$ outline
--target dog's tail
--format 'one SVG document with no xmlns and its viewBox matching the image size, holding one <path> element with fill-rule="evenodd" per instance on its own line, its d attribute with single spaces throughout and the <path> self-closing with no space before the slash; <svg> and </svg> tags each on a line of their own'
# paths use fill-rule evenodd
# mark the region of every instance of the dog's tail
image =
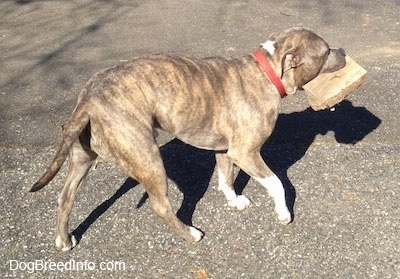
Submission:
<svg viewBox="0 0 400 279">
<path fill-rule="evenodd" d="M 39 190 L 48 184 L 56 175 L 66 159 L 68 155 L 70 149 L 75 140 L 77 139 L 82 131 L 87 125 L 89 121 L 89 116 L 85 108 L 84 102 L 77 106 L 74 112 L 69 120 L 63 127 L 62 138 L 55 156 L 52 162 L 46 171 L 38 181 L 34 184 L 30 190 L 30 192 L 35 192 Z"/>
</svg>

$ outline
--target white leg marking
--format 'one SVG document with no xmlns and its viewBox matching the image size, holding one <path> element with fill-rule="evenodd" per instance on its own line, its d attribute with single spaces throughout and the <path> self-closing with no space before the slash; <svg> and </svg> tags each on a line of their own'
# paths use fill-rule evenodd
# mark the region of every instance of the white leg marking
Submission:
<svg viewBox="0 0 400 279">
<path fill-rule="evenodd" d="M 62 249 L 64 245 L 61 240 L 60 236 L 57 236 L 55 242 L 57 248 Z"/>
<path fill-rule="evenodd" d="M 203 236 L 203 233 L 197 229 L 193 227 L 189 227 L 191 235 L 192 235 L 194 242 L 197 242 L 201 240 Z"/>
<path fill-rule="evenodd" d="M 246 197 L 243 195 L 237 195 L 233 188 L 227 185 L 225 176 L 219 168 L 218 171 L 218 180 L 219 184 L 218 189 L 219 190 L 223 192 L 226 198 L 229 207 L 231 207 L 235 208 L 239 210 L 243 210 L 251 205 L 251 201 Z"/>
<path fill-rule="evenodd" d="M 72 246 L 66 246 L 65 243 L 63 243 L 60 237 L 61 236 L 57 236 L 55 241 L 56 245 L 56 247 L 60 249 L 60 250 L 64 252 L 69 251 L 76 246 L 78 241 L 77 240 L 75 237 L 75 236 L 72 235 L 71 238 Z"/>
<path fill-rule="evenodd" d="M 227 185 L 226 178 L 222 171 L 219 168 L 218 171 L 218 190 L 222 191 L 228 201 L 236 199 L 236 195 L 237 196 L 235 192 L 232 188 Z"/>
<path fill-rule="evenodd" d="M 274 199 L 275 207 L 275 212 L 277 213 L 279 221 L 284 224 L 287 224 L 291 222 L 291 215 L 288 209 L 286 204 L 285 193 L 282 183 L 279 178 L 275 175 L 265 178 L 255 178 L 258 182 L 262 184 L 263 187 L 267 189 L 269 195 Z"/>
<path fill-rule="evenodd" d="M 275 52 L 275 42 L 270 40 L 265 41 L 267 42 L 261 44 L 261 47 L 271 54 L 272 56 Z"/>
</svg>

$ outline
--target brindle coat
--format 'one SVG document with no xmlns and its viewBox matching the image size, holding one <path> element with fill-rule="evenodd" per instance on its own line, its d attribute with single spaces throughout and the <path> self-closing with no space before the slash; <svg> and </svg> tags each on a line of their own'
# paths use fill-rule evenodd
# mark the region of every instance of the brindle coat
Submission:
<svg viewBox="0 0 400 279">
<path fill-rule="evenodd" d="M 252 55 L 236 59 L 211 58 L 199 59 L 173 55 L 149 55 L 137 58 L 100 72 L 91 78 L 79 96 L 77 105 L 72 115 L 63 128 L 62 139 L 54 159 L 47 171 L 30 190 L 37 191 L 46 185 L 56 174 L 68 155 L 69 167 L 67 179 L 58 201 L 58 213 L 56 239 L 57 246 L 64 251 L 69 250 L 77 243 L 68 233 L 68 221 L 76 191 L 97 156 L 116 161 L 128 175 L 139 181 L 147 191 L 154 211 L 181 237 L 189 242 L 201 240 L 202 235 L 200 231 L 181 222 L 174 213 L 167 196 L 167 177 L 154 135 L 154 128 L 161 128 L 187 143 L 200 148 L 215 150 L 221 187 L 231 205 L 241 209 L 250 203 L 244 196 L 237 196 L 232 189 L 234 164 L 259 181 L 275 200 L 275 209 L 281 222 L 289 223 L 292 217 L 286 206 L 282 184 L 266 165 L 260 155 L 260 148 L 273 131 L 278 114 L 280 96 Z M 335 71 L 345 65 L 344 51 L 332 49 L 313 32 L 300 28 L 293 28 L 270 36 L 274 49 L 269 51 L 263 50 L 275 71 L 280 77 L 288 93 L 293 93 L 320 73 Z"/>
</svg>

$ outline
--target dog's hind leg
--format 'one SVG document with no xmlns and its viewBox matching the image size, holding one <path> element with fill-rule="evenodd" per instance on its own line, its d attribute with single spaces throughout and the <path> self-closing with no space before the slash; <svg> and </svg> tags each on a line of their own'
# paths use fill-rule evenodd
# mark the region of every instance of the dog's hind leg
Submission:
<svg viewBox="0 0 400 279">
<path fill-rule="evenodd" d="M 231 160 L 226 153 L 222 152 L 216 152 L 216 158 L 218 177 L 218 190 L 222 191 L 227 201 L 228 206 L 235 208 L 239 210 L 242 210 L 246 208 L 251 205 L 251 201 L 243 195 L 237 195 L 233 187 L 234 179 L 234 166 Z"/>
<path fill-rule="evenodd" d="M 141 179 L 142 184 L 148 193 L 152 208 L 157 215 L 170 227 L 175 231 L 177 235 L 188 242 L 197 242 L 203 237 L 203 233 L 196 228 L 186 225 L 181 221 L 177 217 L 171 206 L 167 193 L 167 180 L 161 157 L 157 157 L 157 159 L 153 161 L 152 167 L 146 169 L 147 174 L 146 177 Z"/>
<path fill-rule="evenodd" d="M 112 133 L 118 132 L 118 136 L 112 136 L 112 145 L 109 143 L 112 152 L 118 163 L 127 174 L 138 181 L 145 189 L 148 195 L 152 207 L 154 211 L 169 227 L 173 229 L 178 236 L 189 242 L 196 242 L 202 239 L 203 233 L 196 228 L 186 225 L 181 221 L 177 217 L 171 206 L 167 193 L 167 176 L 157 143 L 154 138 L 152 131 L 143 125 L 137 124 L 135 128 L 125 127 L 119 131 L 117 127 L 108 130 Z"/>
<path fill-rule="evenodd" d="M 68 173 L 64 187 L 58 199 L 56 236 L 56 246 L 63 251 L 69 251 L 78 243 L 74 236 L 69 235 L 68 230 L 68 223 L 71 210 L 75 197 L 77 189 L 88 172 L 93 162 L 98 155 L 92 151 L 85 149 L 78 139 L 73 145 L 70 151 L 69 158 L 69 164 Z"/>
</svg>

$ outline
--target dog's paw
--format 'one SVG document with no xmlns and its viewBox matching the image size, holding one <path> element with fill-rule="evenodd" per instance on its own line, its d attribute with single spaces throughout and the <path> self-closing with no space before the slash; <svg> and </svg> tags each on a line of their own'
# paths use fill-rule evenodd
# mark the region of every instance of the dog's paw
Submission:
<svg viewBox="0 0 400 279">
<path fill-rule="evenodd" d="M 292 220 L 292 218 L 291 214 L 287 208 L 286 206 L 285 208 L 277 209 L 276 207 L 275 212 L 277 214 L 279 222 L 284 225 L 290 224 Z"/>
<path fill-rule="evenodd" d="M 243 210 L 250 206 L 251 204 L 251 202 L 246 196 L 242 195 L 237 195 L 235 199 L 232 200 L 228 200 L 228 206 L 234 208 L 235 208 L 238 210 Z"/>
<path fill-rule="evenodd" d="M 75 236 L 73 235 L 69 235 L 68 239 L 66 242 L 62 241 L 61 237 L 59 236 L 56 237 L 55 243 L 57 248 L 64 252 L 72 250 L 77 244 L 78 242 Z"/>
<path fill-rule="evenodd" d="M 201 240 L 203 238 L 204 234 L 199 230 L 193 227 L 189 227 L 191 236 L 192 236 L 193 242 L 197 242 Z"/>
</svg>

